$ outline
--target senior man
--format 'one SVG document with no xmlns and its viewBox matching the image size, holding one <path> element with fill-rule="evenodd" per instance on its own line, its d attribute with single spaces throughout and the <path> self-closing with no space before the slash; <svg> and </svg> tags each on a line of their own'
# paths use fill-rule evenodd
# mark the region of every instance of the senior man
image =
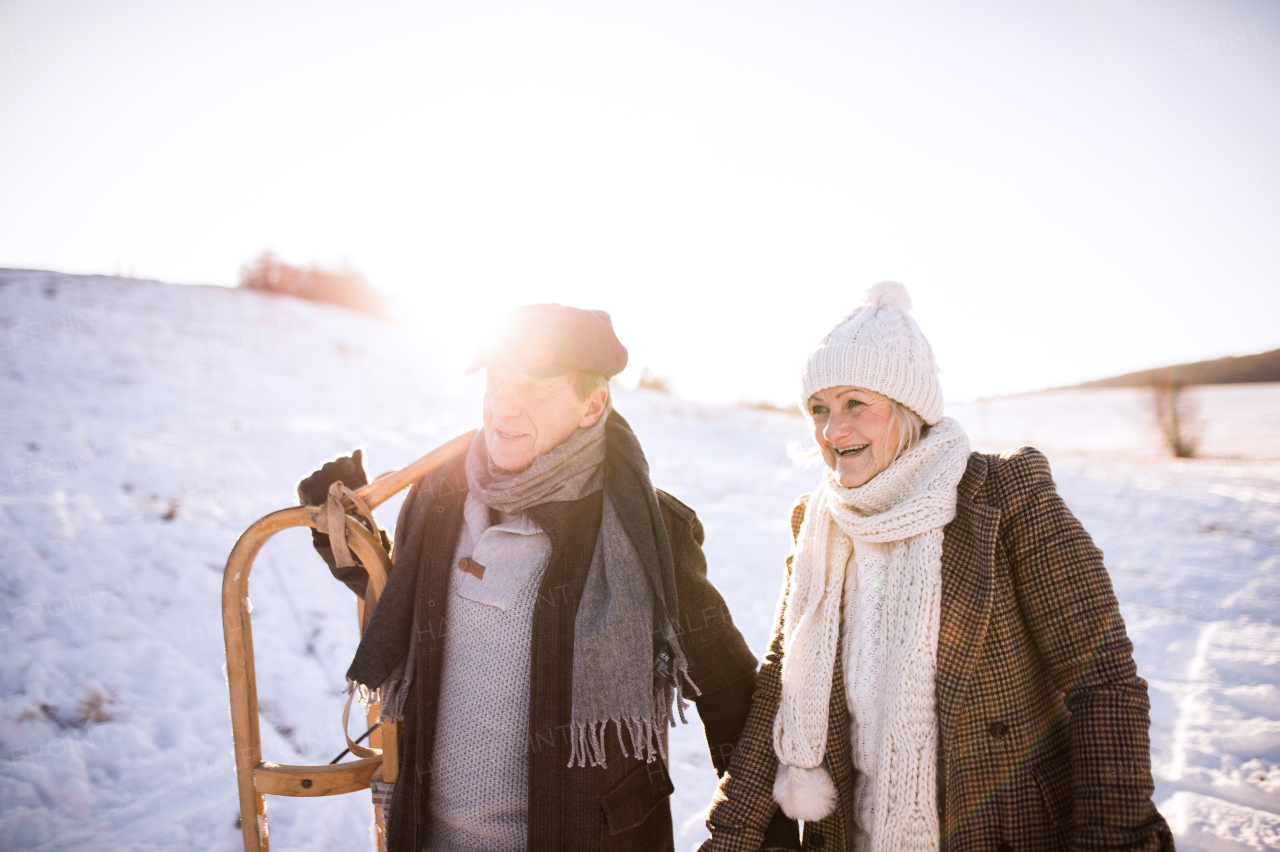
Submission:
<svg viewBox="0 0 1280 852">
<path fill-rule="evenodd" d="M 466 455 L 421 479 L 406 497 L 395 529 L 394 568 L 347 675 L 367 690 L 383 687 L 383 717 L 403 719 L 399 772 L 386 825 L 390 852 L 522 852 L 526 850 L 673 850 L 665 733 L 689 697 L 697 705 L 717 773 L 723 773 L 751 706 L 756 662 L 706 573 L 702 527 L 693 510 L 651 484 L 644 454 L 630 425 L 611 407 L 608 380 L 626 365 L 627 355 L 606 313 L 550 304 L 516 309 L 467 371 L 486 370 L 482 428 Z M 304 500 L 322 495 L 342 471 L 362 485 L 358 457 L 324 467 L 299 488 Z M 779 818 L 773 845 L 797 848 L 794 823 Z M 334 573 L 362 593 L 363 569 Z"/>
</svg>

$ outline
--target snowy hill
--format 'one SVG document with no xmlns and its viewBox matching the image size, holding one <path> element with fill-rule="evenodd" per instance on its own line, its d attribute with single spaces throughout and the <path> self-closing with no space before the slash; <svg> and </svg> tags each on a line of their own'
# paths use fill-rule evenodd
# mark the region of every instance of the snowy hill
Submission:
<svg viewBox="0 0 1280 852">
<path fill-rule="evenodd" d="M 0 849 L 150 850 L 240 848 L 220 619 L 221 570 L 233 541 L 254 519 L 293 502 L 293 484 L 319 461 L 362 445 L 374 474 L 403 465 L 478 421 L 478 383 L 438 373 L 442 360 L 415 331 L 331 308 L 233 290 L 37 272 L 0 271 L 0 650 Z M 1151 682 L 1157 799 L 1186 849 L 1260 849 L 1280 846 L 1280 462 L 1161 460 L 1124 449 L 1139 442 L 1084 416 L 1098 434 L 1081 444 L 1061 413 L 1116 391 L 1076 391 L 1075 403 L 1050 394 L 982 407 L 956 407 L 978 444 L 1044 435 L 1062 492 L 1106 552 L 1143 675 Z M 646 391 L 621 391 L 616 399 L 647 447 L 656 482 L 695 507 L 706 524 L 709 568 L 753 648 L 763 648 L 788 547 L 787 508 L 817 477 L 787 461 L 787 444 L 804 436 L 803 420 L 792 415 L 694 404 Z M 266 546 L 253 574 L 254 626 L 265 755 L 281 762 L 325 763 L 340 752 L 343 674 L 357 640 L 353 599 L 311 552 L 304 531 L 289 531 Z M 369 795 L 268 801 L 273 849 L 371 849 Z M 671 737 L 678 849 L 694 849 L 714 780 L 696 722 Z M 1216 403 L 1233 418 L 1276 409 L 1280 394 L 1259 385 L 1249 399 Z M 395 520 L 395 503 L 378 510 L 385 525 Z M 1221 454 L 1260 457 L 1271 453 L 1241 449 Z"/>
</svg>

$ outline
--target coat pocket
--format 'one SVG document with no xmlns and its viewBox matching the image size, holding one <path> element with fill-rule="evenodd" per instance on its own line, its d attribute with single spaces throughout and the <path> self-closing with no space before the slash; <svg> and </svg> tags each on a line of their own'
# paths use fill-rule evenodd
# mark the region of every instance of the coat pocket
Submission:
<svg viewBox="0 0 1280 852">
<path fill-rule="evenodd" d="M 615 835 L 641 825 L 656 808 L 664 802 L 674 791 L 674 786 L 662 763 L 656 762 L 649 764 L 641 764 L 601 797 L 601 805 L 604 811 L 606 827 L 610 835 Z"/>
<path fill-rule="evenodd" d="M 1069 832 L 1073 825 L 1074 798 L 1069 755 L 1065 752 L 1057 752 L 1045 755 L 1032 767 L 1032 775 L 1038 788 L 1051 823 L 1060 831 Z"/>
</svg>

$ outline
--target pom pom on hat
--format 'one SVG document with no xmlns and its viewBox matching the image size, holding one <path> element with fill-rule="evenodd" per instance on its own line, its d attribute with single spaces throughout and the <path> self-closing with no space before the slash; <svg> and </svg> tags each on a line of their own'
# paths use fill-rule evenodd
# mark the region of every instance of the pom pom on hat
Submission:
<svg viewBox="0 0 1280 852">
<path fill-rule="evenodd" d="M 898 282 L 884 280 L 867 291 L 865 304 L 839 322 L 809 356 L 802 375 L 802 409 L 812 394 L 825 388 L 847 386 L 860 387 L 880 393 L 903 404 L 921 416 L 927 424 L 934 424 L 943 417 L 943 402 L 937 366 L 927 340 L 910 314 L 912 302 L 905 286 Z"/>
<path fill-rule="evenodd" d="M 908 313 L 912 308 L 912 302 L 905 286 L 897 281 L 883 281 L 871 287 L 866 296 L 865 304 L 880 307 L 894 307 Z"/>
</svg>

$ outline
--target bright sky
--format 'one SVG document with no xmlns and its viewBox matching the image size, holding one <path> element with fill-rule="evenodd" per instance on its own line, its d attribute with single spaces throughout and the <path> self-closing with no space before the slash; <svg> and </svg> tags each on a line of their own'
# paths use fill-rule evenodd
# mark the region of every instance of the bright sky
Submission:
<svg viewBox="0 0 1280 852">
<path fill-rule="evenodd" d="M 692 399 L 792 401 L 805 353 L 881 279 L 904 281 L 940 363 L 950 400 L 1054 386 L 1160 364 L 1280 347 L 1280 5 L 1270 0 L 887 3 L 748 0 L 403 3 L 0 2 L 0 266 L 127 274 L 186 283 L 235 284 L 240 265 L 269 246 L 290 263 L 349 261 L 395 300 L 400 315 L 447 345 L 462 368 L 492 311 L 545 300 L 609 310 L 633 361 L 624 380 L 648 366 Z"/>
</svg>

